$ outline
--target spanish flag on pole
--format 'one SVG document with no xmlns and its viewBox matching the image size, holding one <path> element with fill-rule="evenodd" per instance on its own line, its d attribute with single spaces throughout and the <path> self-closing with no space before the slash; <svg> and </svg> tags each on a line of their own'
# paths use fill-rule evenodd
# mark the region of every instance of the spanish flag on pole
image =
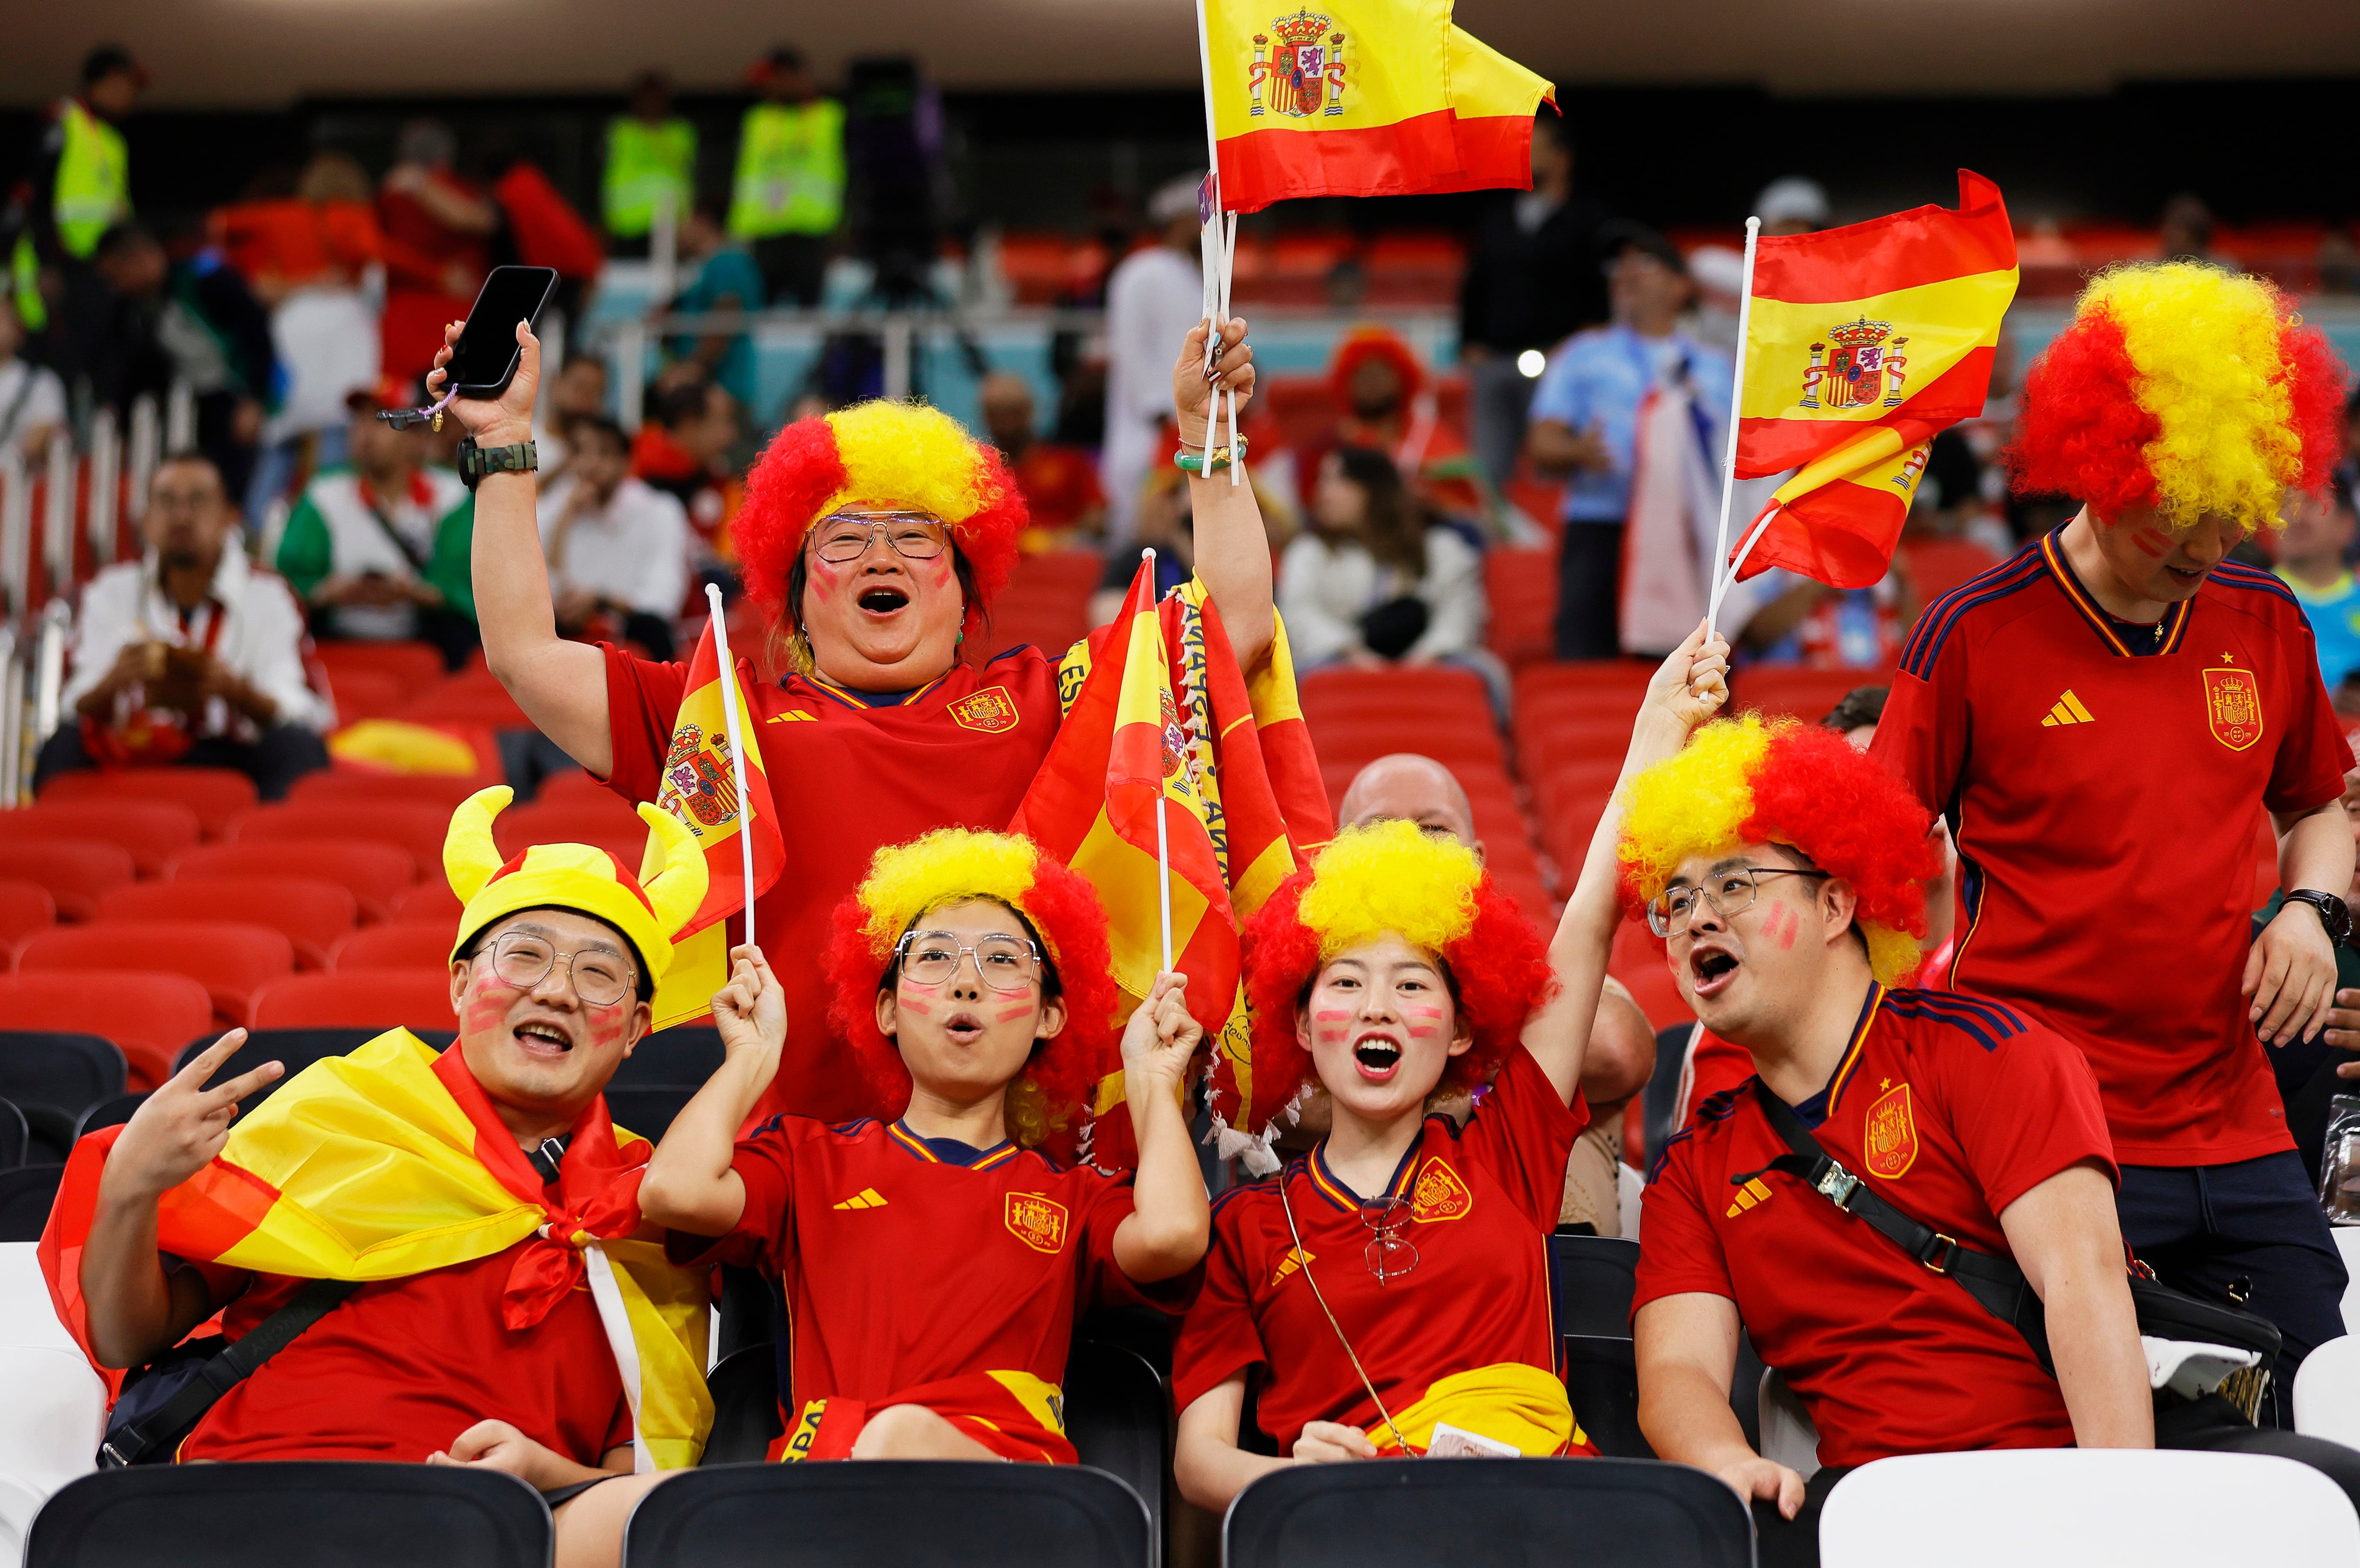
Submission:
<svg viewBox="0 0 2360 1568">
<path fill-rule="evenodd" d="M 1737 540 L 1738 579 L 1782 567 L 1839 588 L 1869 587 L 1887 571 L 1935 433 L 1984 407 L 1995 346 L 2019 278 L 2012 229 L 1997 186 L 1981 176 L 1961 169 L 1958 211 L 1928 206 L 1830 231 L 1758 240 L 1747 310 L 1735 474 L 1753 479 L 1799 469 Z"/>
<path fill-rule="evenodd" d="M 754 898 L 770 890 L 783 868 L 785 851 L 759 748 L 758 725 L 747 711 L 742 692 L 751 670 L 739 665 L 735 682 L 725 681 L 714 621 L 709 620 L 692 660 L 666 757 L 657 802 L 689 828 L 705 856 L 709 878 L 706 896 L 694 917 L 676 938 L 673 962 L 660 982 L 654 1004 L 654 1028 L 665 1028 L 708 1014 L 711 996 L 727 982 L 727 917 L 742 913 L 748 898 L 740 833 L 751 820 Z M 730 756 L 724 690 L 736 694 L 748 800 L 740 800 Z M 651 837 L 647 852 L 649 875 L 661 867 L 662 851 Z"/>
</svg>

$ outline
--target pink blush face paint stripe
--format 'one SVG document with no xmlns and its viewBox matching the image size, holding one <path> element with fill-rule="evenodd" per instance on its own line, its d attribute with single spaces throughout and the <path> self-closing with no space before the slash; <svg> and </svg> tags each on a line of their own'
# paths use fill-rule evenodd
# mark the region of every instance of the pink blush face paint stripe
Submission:
<svg viewBox="0 0 2360 1568">
<path fill-rule="evenodd" d="M 2133 533 L 2131 537 L 2134 545 L 2152 559 L 2161 559 L 2169 552 L 2169 543 L 2160 533 L 2152 528 L 2140 528 Z"/>
<path fill-rule="evenodd" d="M 1327 1023 L 1338 1023 L 1348 1021 L 1352 1015 L 1349 1009 L 1317 1010 L 1314 1015 L 1317 1021 Z"/>
<path fill-rule="evenodd" d="M 1000 1009 L 994 1016 L 996 1022 L 1008 1022 L 1028 1016 L 1034 1010 L 1030 1003 Z"/>
</svg>

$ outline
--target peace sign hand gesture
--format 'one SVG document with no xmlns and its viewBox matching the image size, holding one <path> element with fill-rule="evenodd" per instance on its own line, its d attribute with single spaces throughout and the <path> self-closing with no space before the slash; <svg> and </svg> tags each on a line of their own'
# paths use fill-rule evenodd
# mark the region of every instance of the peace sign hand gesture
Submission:
<svg viewBox="0 0 2360 1568">
<path fill-rule="evenodd" d="M 246 1040 L 246 1029 L 231 1029 L 147 1098 L 135 1113 L 110 1152 L 102 1183 L 120 1199 L 152 1201 L 196 1174 L 222 1150 L 241 1099 L 284 1075 L 283 1064 L 272 1061 L 219 1085 L 205 1087 L 213 1073 Z"/>
</svg>

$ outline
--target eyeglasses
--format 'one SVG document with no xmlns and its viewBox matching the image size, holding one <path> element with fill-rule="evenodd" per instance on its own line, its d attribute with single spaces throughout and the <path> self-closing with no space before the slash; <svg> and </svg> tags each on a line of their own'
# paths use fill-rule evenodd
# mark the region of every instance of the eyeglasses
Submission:
<svg viewBox="0 0 2360 1568">
<path fill-rule="evenodd" d="M 1026 938 L 1003 934 L 989 935 L 972 944 L 962 943 L 954 933 L 944 931 L 915 931 L 904 934 L 895 950 L 902 976 L 920 984 L 939 985 L 954 978 L 964 958 L 972 955 L 983 984 L 999 992 L 1014 993 L 1028 989 L 1040 974 L 1041 959 L 1037 947 Z"/>
<path fill-rule="evenodd" d="M 508 932 L 497 939 L 490 953 L 491 971 L 501 983 L 520 990 L 537 989 L 561 960 L 567 965 L 570 981 L 579 999 L 586 1005 L 602 1007 L 617 1005 L 631 993 L 637 976 L 631 965 L 618 954 L 595 948 L 562 955 L 547 940 L 521 932 Z"/>
<path fill-rule="evenodd" d="M 912 511 L 843 512 L 822 518 L 814 527 L 814 550 L 822 560 L 835 563 L 849 563 L 867 552 L 875 538 L 881 535 L 894 552 L 908 560 L 931 560 L 940 555 L 949 540 L 946 527 L 929 513 Z"/>
<path fill-rule="evenodd" d="M 1711 888 L 1683 887 L 1667 887 L 1646 906 L 1646 917 L 1651 931 L 1658 937 L 1667 937 L 1686 931 L 1699 898 L 1726 920 L 1755 903 L 1758 877 L 1784 875 L 1823 878 L 1833 875 L 1826 871 L 1787 867 L 1742 866 L 1713 874 L 1709 879 L 1714 885 Z"/>
<path fill-rule="evenodd" d="M 1364 1250 L 1364 1261 L 1371 1273 L 1382 1285 L 1414 1271 L 1419 1261 L 1418 1248 L 1404 1235 L 1412 1217 L 1411 1204 L 1398 1194 L 1377 1203 L 1364 1205 L 1360 1212 L 1360 1221 L 1371 1234 Z"/>
</svg>

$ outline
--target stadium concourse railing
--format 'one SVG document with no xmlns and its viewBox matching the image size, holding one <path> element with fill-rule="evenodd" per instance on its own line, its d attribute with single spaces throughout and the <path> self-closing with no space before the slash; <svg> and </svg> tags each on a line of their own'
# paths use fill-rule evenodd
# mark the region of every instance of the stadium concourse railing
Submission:
<svg viewBox="0 0 2360 1568">
<path fill-rule="evenodd" d="M 176 386 L 161 404 L 151 395 L 135 400 L 126 430 L 112 408 L 98 408 L 88 420 L 79 445 L 69 428 L 54 435 L 41 462 L 28 464 L 13 443 L 0 454 L 0 807 L 20 806 L 29 800 L 33 756 L 60 719 L 60 701 L 75 593 L 98 569 L 137 552 L 137 528 L 149 478 L 162 452 L 190 445 L 194 432 L 194 402 L 186 386 Z"/>
</svg>

